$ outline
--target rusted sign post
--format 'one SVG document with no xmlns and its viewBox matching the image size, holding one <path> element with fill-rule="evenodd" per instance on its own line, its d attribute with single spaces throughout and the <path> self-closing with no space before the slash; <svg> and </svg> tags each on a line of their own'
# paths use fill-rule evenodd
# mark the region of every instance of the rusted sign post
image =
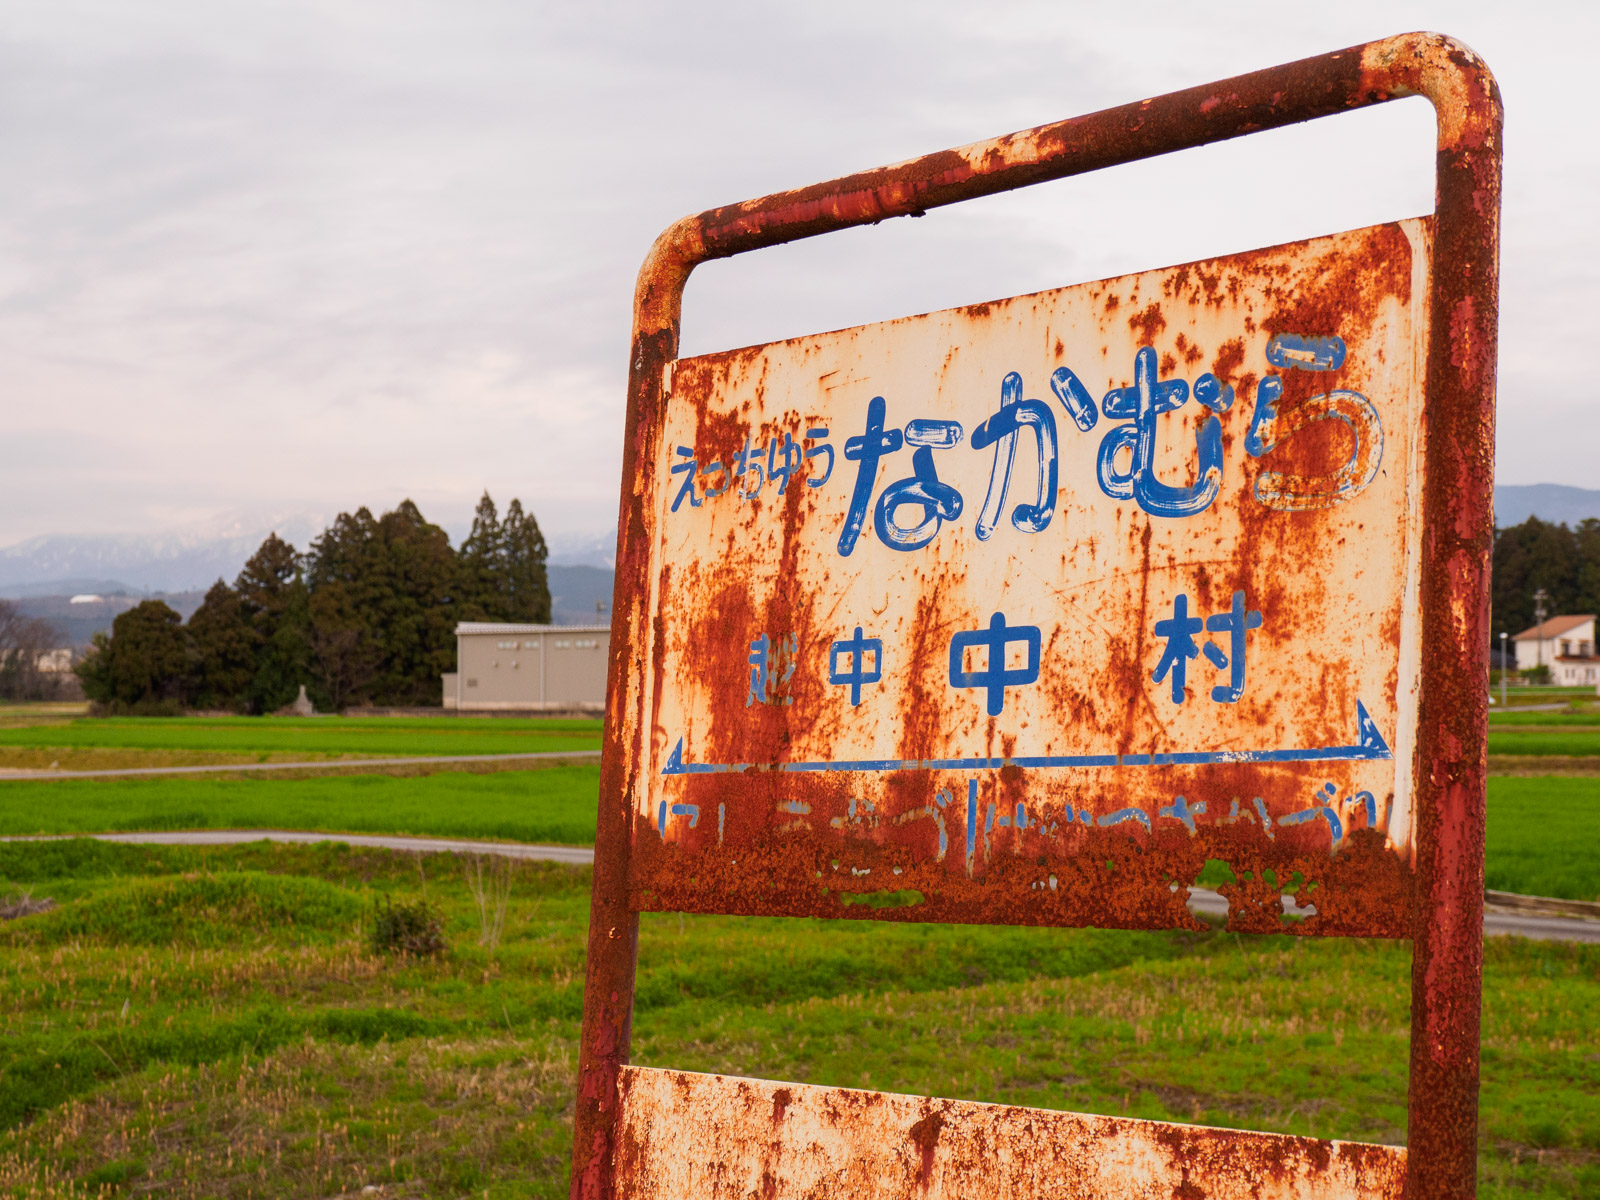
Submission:
<svg viewBox="0 0 1600 1200">
<path fill-rule="evenodd" d="M 573 1196 L 1470 1196 L 1474 1193 L 1482 936 L 1482 855 L 1501 115 L 1494 79 L 1469 49 L 1435 35 L 1410 34 L 685 219 L 662 234 L 639 274 L 575 1148 Z M 1208 857 L 1232 864 L 1231 930 L 1414 938 L 1408 1150 L 628 1067 L 639 911 L 664 910 L 1151 929 L 1196 927 L 1184 900 Z M 1411 95 L 1427 96 L 1439 115 L 1437 210 L 1429 217 L 1009 300 L 688 360 L 676 359 L 681 289 L 698 262 Z M 896 904 L 846 904 L 870 892 Z"/>
</svg>

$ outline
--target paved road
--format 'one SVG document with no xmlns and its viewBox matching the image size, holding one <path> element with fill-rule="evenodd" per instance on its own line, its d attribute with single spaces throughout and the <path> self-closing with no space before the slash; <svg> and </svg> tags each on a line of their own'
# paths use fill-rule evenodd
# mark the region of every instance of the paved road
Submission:
<svg viewBox="0 0 1600 1200">
<path fill-rule="evenodd" d="M 1536 712 L 1551 712 L 1565 710 L 1571 706 L 1572 701 L 1567 701 L 1533 704 L 1508 704 L 1504 707 L 1500 706 L 1497 698 L 1491 707 L 1491 713 Z"/>
<path fill-rule="evenodd" d="M 1485 936 L 1510 935 L 1542 940 L 1562 940 L 1600 943 L 1600 921 L 1529 913 L 1486 911 L 1484 917 Z M 1193 913 L 1225 918 L 1229 905 L 1226 899 L 1210 888 L 1191 888 L 1188 906 Z M 1283 903 L 1286 912 L 1295 912 L 1292 900 L 1285 896 Z"/>
<path fill-rule="evenodd" d="M 312 844 L 335 841 L 354 846 L 426 853 L 497 854 L 515 858 L 587 865 L 593 862 L 593 849 L 586 846 L 544 845 L 434 838 L 260 829 L 245 830 L 143 831 L 85 834 L 0 837 L 0 841 L 28 841 L 61 840 L 82 836 L 117 843 L 203 846 L 241 844 L 263 840 L 300 844 Z"/>
<path fill-rule="evenodd" d="M 374 767 L 482 763 L 513 763 L 524 760 L 530 763 L 597 762 L 602 754 L 599 750 L 443 756 L 417 756 L 288 762 L 217 764 L 75 771 L 51 770 L 0 772 L 0 784 L 7 780 L 77 779 L 305 770 L 357 770 Z"/>
<path fill-rule="evenodd" d="M 516 858 L 584 865 L 592 863 L 593 851 L 591 847 L 529 844 L 383 835 L 338 834 L 277 830 L 203 830 L 102 833 L 87 835 L 101 840 L 132 844 L 225 845 L 264 840 L 303 844 L 334 840 L 356 846 L 425 853 L 442 852 L 503 855 Z M 1600 920 L 1489 911 L 1485 915 L 1485 936 L 1512 935 L 1534 939 L 1600 942 Z M 1191 888 L 1189 907 L 1196 914 L 1225 917 L 1229 902 L 1212 889 Z M 0 838 L 0 841 L 56 840 L 48 837 L 32 838 Z M 1285 899 L 1285 909 L 1292 909 L 1292 902 Z"/>
</svg>

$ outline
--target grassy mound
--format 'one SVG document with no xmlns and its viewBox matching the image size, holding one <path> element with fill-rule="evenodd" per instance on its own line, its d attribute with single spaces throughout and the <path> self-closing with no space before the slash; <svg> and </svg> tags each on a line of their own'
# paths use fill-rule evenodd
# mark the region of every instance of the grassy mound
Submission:
<svg viewBox="0 0 1600 1200">
<path fill-rule="evenodd" d="M 121 880 L 42 915 L 14 923 L 0 934 L 10 946 L 52 946 L 76 939 L 91 939 L 108 946 L 220 947 L 271 941 L 301 942 L 345 935 L 364 918 L 363 907 L 356 895 L 321 880 L 244 871 Z"/>
<path fill-rule="evenodd" d="M 565 1195 L 590 873 L 552 864 L 508 862 L 509 911 L 499 946 L 486 946 L 462 861 L 333 846 L 135 847 L 75 843 L 3 848 L 0 864 L 9 881 L 68 898 L 64 911 L 16 921 L 0 954 L 0 1195 L 62 1196 L 105 1188 L 179 1196 L 348 1195 L 514 1197 Z M 1405 943 L 761 919 L 646 915 L 642 918 L 633 1060 L 654 1065 L 1347 1138 L 1404 1141 L 1410 957 Z M 1481 1193 L 1484 1199 L 1600 1195 L 1600 1074 L 1591 1015 L 1600 1005 L 1600 948 L 1493 938 L 1485 953 Z M 385 898 L 439 908 L 448 950 L 428 959 L 372 954 L 354 919 Z M 149 924 L 135 943 L 114 923 L 132 904 Z M 78 912 L 73 936 L 26 934 Z"/>
</svg>

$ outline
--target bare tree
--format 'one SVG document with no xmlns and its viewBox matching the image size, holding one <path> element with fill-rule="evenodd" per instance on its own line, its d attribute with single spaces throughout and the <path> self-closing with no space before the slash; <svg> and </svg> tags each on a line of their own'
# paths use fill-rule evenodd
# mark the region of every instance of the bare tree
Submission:
<svg viewBox="0 0 1600 1200">
<path fill-rule="evenodd" d="M 61 685 L 57 672 L 43 670 L 44 653 L 56 647 L 58 633 L 48 621 L 27 616 L 11 601 L 0 599 L 0 698 L 15 700 L 52 698 Z"/>
</svg>

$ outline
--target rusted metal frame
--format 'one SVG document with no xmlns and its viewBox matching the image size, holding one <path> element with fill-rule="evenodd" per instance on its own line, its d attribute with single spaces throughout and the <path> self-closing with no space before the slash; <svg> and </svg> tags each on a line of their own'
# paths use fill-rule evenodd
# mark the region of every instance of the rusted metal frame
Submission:
<svg viewBox="0 0 1600 1200">
<path fill-rule="evenodd" d="M 1482 979 L 1488 651 L 1497 334 L 1502 112 L 1497 86 L 1486 66 L 1464 49 L 1452 47 L 1440 63 L 1414 72 L 1408 83 L 1429 95 L 1439 113 L 1434 250 L 1426 376 L 1423 519 L 1420 571 L 1421 674 L 1415 780 L 1413 952 L 1406 1197 L 1435 1199 L 1475 1196 Z"/>
<path fill-rule="evenodd" d="M 705 261 L 965 200 L 1409 96 L 1425 96 L 1438 115 L 1436 237 L 1427 374 L 1428 422 L 1421 587 L 1423 673 L 1416 775 L 1416 889 L 1408 1197 L 1474 1195 L 1481 957 L 1483 816 L 1487 718 L 1481 683 L 1486 668 L 1497 294 L 1501 110 L 1497 86 L 1485 64 L 1464 46 L 1438 35 L 1410 33 L 682 219 L 664 231 L 647 256 L 638 277 L 629 379 L 612 642 L 574 1139 L 573 1197 L 611 1197 L 619 1073 L 629 1054 L 638 918 L 627 899 L 634 785 L 650 731 L 633 655 L 651 618 L 655 590 L 671 583 L 648 572 L 653 518 L 643 500 L 653 493 L 670 364 L 677 354 L 683 288 L 693 267 Z"/>
</svg>

